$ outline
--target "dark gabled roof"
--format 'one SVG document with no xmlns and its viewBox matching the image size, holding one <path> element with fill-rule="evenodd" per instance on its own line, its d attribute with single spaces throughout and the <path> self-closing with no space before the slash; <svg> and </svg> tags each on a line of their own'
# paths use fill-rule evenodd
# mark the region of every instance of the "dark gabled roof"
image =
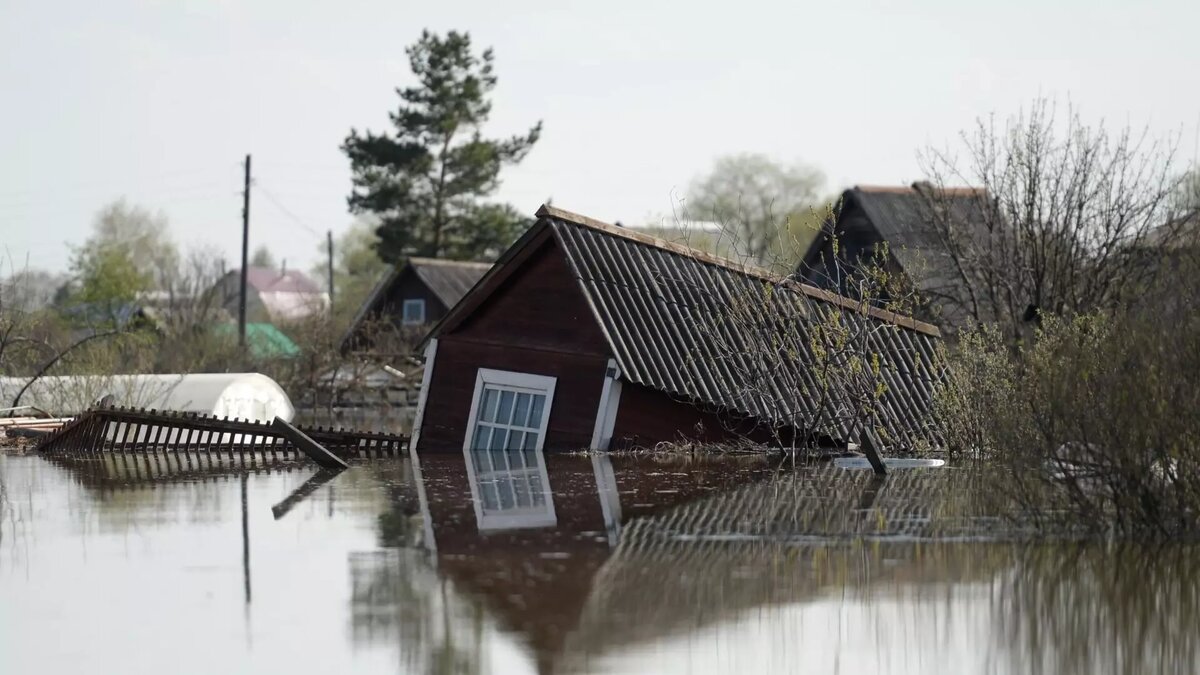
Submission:
<svg viewBox="0 0 1200 675">
<path fill-rule="evenodd" d="M 922 440 L 937 444 L 929 429 L 934 380 L 938 377 L 935 356 L 938 329 L 927 324 L 702 252 L 544 205 L 537 213 L 539 220 L 497 263 L 484 279 L 430 334 L 431 339 L 453 328 L 514 270 L 528 253 L 552 236 L 566 258 L 626 380 L 699 404 L 788 427 L 801 414 L 812 414 L 825 398 L 811 367 L 814 361 L 810 332 L 821 309 L 841 308 L 847 325 L 866 335 L 867 348 L 879 355 L 886 387 L 878 412 L 878 424 L 894 442 L 913 448 Z M 744 338 L 726 328 L 740 324 L 745 330 L 759 329 L 780 336 L 779 358 L 743 353 L 732 347 Z M 761 314 L 761 326 L 745 326 L 746 314 L 733 315 L 733 307 L 752 298 L 773 310 Z M 826 430 L 842 439 L 852 440 L 858 430 L 839 428 Z M 843 405 L 835 393 L 825 405 Z"/>
<path fill-rule="evenodd" d="M 963 246 L 973 238 L 980 241 L 987 238 L 983 216 L 988 193 L 983 188 L 946 188 L 918 182 L 908 186 L 857 186 L 843 192 L 837 222 L 827 223 L 821 233 L 811 244 L 795 274 L 802 278 L 806 271 L 819 268 L 821 251 L 833 234 L 846 235 L 841 223 L 841 215 L 857 208 L 864 213 L 880 239 L 887 242 L 889 254 L 924 296 L 942 305 L 943 319 L 952 324 L 960 324 L 969 293 L 952 253 L 951 245 Z M 953 244 L 946 237 L 949 226 L 963 236 Z"/>
<path fill-rule="evenodd" d="M 482 277 L 492 265 L 485 262 L 456 261 L 428 258 L 409 258 L 408 265 L 418 277 L 447 308 L 453 307 Z"/>
<path fill-rule="evenodd" d="M 407 270 L 413 272 L 447 308 L 452 308 L 473 287 L 492 265 L 484 262 L 459 261 L 417 257 L 411 257 L 399 266 L 388 266 L 359 309 L 342 341 L 343 346 L 354 336 L 361 324 L 371 312 L 380 309 L 380 305 L 390 294 L 391 289 L 402 277 Z"/>
</svg>

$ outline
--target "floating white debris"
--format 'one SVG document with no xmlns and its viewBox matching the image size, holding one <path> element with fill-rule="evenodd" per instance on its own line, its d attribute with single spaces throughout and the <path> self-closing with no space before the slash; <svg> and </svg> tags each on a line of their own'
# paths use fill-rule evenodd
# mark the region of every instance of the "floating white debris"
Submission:
<svg viewBox="0 0 1200 675">
<path fill-rule="evenodd" d="M 887 469 L 939 468 L 945 466 L 945 461 L 940 459 L 887 458 L 886 458 L 882 460 Z M 845 469 L 872 469 L 871 465 L 866 457 L 843 457 L 833 459 L 834 466 Z"/>
</svg>

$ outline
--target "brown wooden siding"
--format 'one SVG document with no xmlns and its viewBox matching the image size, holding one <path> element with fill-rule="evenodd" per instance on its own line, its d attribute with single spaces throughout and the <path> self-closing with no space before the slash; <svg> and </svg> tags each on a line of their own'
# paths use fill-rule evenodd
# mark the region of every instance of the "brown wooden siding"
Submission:
<svg viewBox="0 0 1200 675">
<path fill-rule="evenodd" d="M 405 344 L 415 343 L 438 321 L 448 312 L 448 308 L 409 267 L 401 272 L 399 278 L 387 288 L 386 294 L 379 298 L 355 328 L 353 334 L 347 343 L 348 348 L 356 350 L 374 350 L 392 348 L 395 337 L 401 338 Z M 407 326 L 403 325 L 403 302 L 408 299 L 423 299 L 425 303 L 425 323 Z"/>
<path fill-rule="evenodd" d="M 423 299 L 425 303 L 426 324 L 433 324 L 440 320 L 446 313 L 447 309 L 437 297 L 417 276 L 411 268 L 407 268 L 391 288 L 381 304 L 380 309 L 376 317 L 382 316 L 386 318 L 398 327 L 402 325 L 402 313 L 404 300 L 413 299 Z"/>
<path fill-rule="evenodd" d="M 771 442 L 769 435 L 755 430 L 752 423 L 702 410 L 686 402 L 672 399 L 668 394 L 625 382 L 622 387 L 611 447 L 613 450 L 652 447 L 659 442 L 684 439 L 705 442 L 725 442 L 748 437 L 759 442 Z"/>
<path fill-rule="evenodd" d="M 461 452 L 478 368 L 488 368 L 555 377 L 557 381 L 544 449 L 549 450 L 577 450 L 589 446 L 608 360 L 607 345 L 561 255 L 548 243 L 544 248 L 456 330 L 440 337 L 429 387 L 418 450 L 422 452 Z"/>
<path fill-rule="evenodd" d="M 609 348 L 563 255 L 552 241 L 548 241 L 525 262 L 519 272 L 508 278 L 487 303 L 471 314 L 451 335 L 467 336 L 485 341 L 503 342 L 524 347 L 543 347 L 576 353 L 609 356 Z"/>
</svg>

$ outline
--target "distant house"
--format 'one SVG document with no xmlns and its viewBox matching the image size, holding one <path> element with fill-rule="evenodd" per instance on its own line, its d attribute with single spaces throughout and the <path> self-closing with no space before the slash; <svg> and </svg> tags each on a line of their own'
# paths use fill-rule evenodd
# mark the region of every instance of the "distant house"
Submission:
<svg viewBox="0 0 1200 675">
<path fill-rule="evenodd" d="M 931 390 L 939 372 L 934 360 L 936 328 L 691 249 L 544 205 L 537 221 L 428 335 L 424 384 L 412 441 L 417 452 L 481 452 L 489 447 L 564 450 L 642 446 L 682 439 L 718 441 L 739 437 L 761 439 L 792 435 L 800 413 L 825 412 L 846 403 L 839 393 L 823 390 L 812 370 L 811 331 L 818 312 L 830 307 L 844 309 L 846 324 L 863 331 L 887 381 L 875 424 L 895 447 L 940 444 L 930 425 Z M 757 293 L 768 309 L 750 329 L 782 330 L 781 355 L 723 353 L 713 331 L 729 336 L 728 321 L 739 292 Z M 861 431 L 832 423 L 826 431 L 836 444 L 853 441 Z"/>
<path fill-rule="evenodd" d="M 373 333 L 383 327 L 400 331 L 423 330 L 442 319 L 491 267 L 491 263 L 456 261 L 414 257 L 399 266 L 389 267 L 366 299 L 353 320 L 342 342 L 344 350 L 371 349 Z"/>
<path fill-rule="evenodd" d="M 247 322 L 276 323 L 299 320 L 309 316 L 327 311 L 330 303 L 329 295 L 304 273 L 297 270 L 280 270 L 262 267 L 249 267 L 247 274 Z M 239 316 L 240 270 L 233 270 L 224 275 L 216 284 L 221 304 L 235 320 Z"/>
<path fill-rule="evenodd" d="M 870 262 L 886 241 L 886 268 L 906 276 L 927 303 L 927 309 L 918 317 L 952 330 L 964 325 L 969 317 L 982 310 L 972 305 L 964 276 L 955 259 L 955 242 L 968 242 L 980 236 L 982 200 L 987 198 L 985 190 L 973 188 L 936 188 L 927 183 L 918 182 L 906 187 L 858 186 L 845 191 L 832 221 L 826 222 L 797 267 L 795 277 L 807 283 L 843 294 L 852 293 L 851 281 L 864 264 Z M 956 236 L 949 236 L 950 228 L 956 228 Z"/>
</svg>

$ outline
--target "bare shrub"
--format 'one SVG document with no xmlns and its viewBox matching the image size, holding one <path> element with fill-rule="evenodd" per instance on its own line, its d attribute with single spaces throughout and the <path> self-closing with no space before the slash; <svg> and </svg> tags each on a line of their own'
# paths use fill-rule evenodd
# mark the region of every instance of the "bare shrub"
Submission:
<svg viewBox="0 0 1200 675">
<path fill-rule="evenodd" d="M 980 119 L 973 130 L 961 134 L 961 148 L 930 149 L 924 153 L 925 171 L 933 189 L 923 191 L 933 248 L 946 257 L 937 264 L 948 297 L 938 298 L 980 323 L 996 323 L 1013 343 L 1025 337 L 1025 324 L 1039 312 L 1065 315 L 1117 307 L 1135 299 L 1159 269 L 1145 264 L 1139 252 L 1149 245 L 1168 246 L 1179 240 L 1183 227 L 1174 208 L 1182 179 L 1174 170 L 1174 145 L 1125 128 L 1111 132 L 1102 125 L 1087 126 L 1073 108 L 1060 118 L 1053 103 L 1039 99 L 1029 110 L 1000 126 L 992 118 Z M 960 204 L 968 193 L 971 205 Z"/>
<path fill-rule="evenodd" d="M 965 335 L 951 361 L 951 374 L 938 396 L 938 411 L 953 445 L 998 465 L 998 481 L 1026 511 L 1044 525 L 1133 536 L 1169 536 L 1200 533 L 1200 395 L 1194 377 L 1200 370 L 1200 291 L 1196 251 L 1186 251 L 1160 262 L 1171 280 L 1146 289 L 1141 303 L 1064 318 L 1046 316 L 1035 340 L 1013 352 L 1001 332 L 986 329 Z"/>
</svg>

